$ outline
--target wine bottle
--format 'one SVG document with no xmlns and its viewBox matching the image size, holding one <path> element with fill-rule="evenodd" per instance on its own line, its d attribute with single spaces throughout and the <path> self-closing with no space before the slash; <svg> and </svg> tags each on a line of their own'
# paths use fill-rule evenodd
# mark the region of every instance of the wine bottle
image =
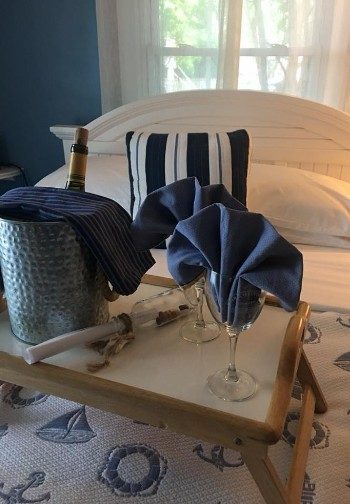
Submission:
<svg viewBox="0 0 350 504">
<path fill-rule="evenodd" d="M 86 129 L 80 127 L 76 129 L 74 142 L 72 145 L 70 150 L 71 154 L 68 175 L 65 188 L 70 190 L 81 191 L 85 191 L 85 179 L 88 150 L 87 143 L 89 131 Z"/>
</svg>

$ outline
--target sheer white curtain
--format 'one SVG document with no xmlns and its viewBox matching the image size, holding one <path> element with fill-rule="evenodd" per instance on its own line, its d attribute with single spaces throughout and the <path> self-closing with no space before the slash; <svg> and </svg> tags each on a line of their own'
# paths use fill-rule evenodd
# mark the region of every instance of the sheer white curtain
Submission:
<svg viewBox="0 0 350 504">
<path fill-rule="evenodd" d="M 333 106 L 344 110 L 350 113 L 350 32 L 349 28 L 350 10 L 350 2 L 347 0 L 332 0 L 333 9 L 332 24 L 330 30 L 329 45 L 323 51 L 328 55 L 325 64 L 323 79 L 324 81 L 324 87 L 322 95 L 322 101 Z"/>
<path fill-rule="evenodd" d="M 159 4 L 158 0 L 123 0 L 117 2 L 117 16 L 118 44 L 120 69 L 121 94 L 123 103 L 127 103 L 140 98 L 161 93 L 161 78 L 159 74 L 158 52 L 160 47 L 159 24 Z"/>
<path fill-rule="evenodd" d="M 116 106 L 141 98 L 171 91 L 208 88 L 253 89 L 292 94 L 313 99 L 350 112 L 350 31 L 347 26 L 350 15 L 350 0 L 96 0 L 98 27 L 102 97 L 105 111 Z M 114 67 L 114 79 L 111 71 Z"/>
<path fill-rule="evenodd" d="M 218 59 L 216 81 L 216 88 L 221 89 L 238 89 L 240 49 L 241 35 L 242 11 L 243 0 L 223 0 L 219 2 L 219 14 L 218 19 L 219 23 L 218 38 Z"/>
</svg>

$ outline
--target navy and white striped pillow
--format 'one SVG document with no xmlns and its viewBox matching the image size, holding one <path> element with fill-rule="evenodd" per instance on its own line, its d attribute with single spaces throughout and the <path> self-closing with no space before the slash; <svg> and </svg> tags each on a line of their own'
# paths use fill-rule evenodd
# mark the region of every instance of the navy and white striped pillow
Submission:
<svg viewBox="0 0 350 504">
<path fill-rule="evenodd" d="M 195 176 L 203 186 L 210 184 L 223 183 L 232 195 L 242 203 L 246 205 L 246 184 L 249 156 L 249 137 L 247 131 L 242 129 L 233 132 L 203 133 L 155 133 L 138 131 L 127 133 L 126 138 L 127 152 L 129 164 L 129 174 L 131 190 L 131 203 L 130 214 L 134 217 L 147 194 L 165 185 L 190 176 Z"/>
</svg>

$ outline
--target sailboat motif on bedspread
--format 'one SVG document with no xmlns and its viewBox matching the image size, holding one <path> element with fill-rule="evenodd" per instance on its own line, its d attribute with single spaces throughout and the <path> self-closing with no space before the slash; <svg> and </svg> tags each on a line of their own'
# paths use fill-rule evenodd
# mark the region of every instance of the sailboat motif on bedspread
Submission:
<svg viewBox="0 0 350 504">
<path fill-rule="evenodd" d="M 350 372 L 350 352 L 346 352 L 338 357 L 334 362 L 334 365 L 345 371 L 346 371 Z"/>
<path fill-rule="evenodd" d="M 85 406 L 80 407 L 80 408 L 67 413 L 56 418 L 36 431 L 38 437 L 44 440 L 53 442 L 70 444 L 75 443 L 83 443 L 87 442 L 97 435 L 91 428 L 86 417 Z"/>
</svg>

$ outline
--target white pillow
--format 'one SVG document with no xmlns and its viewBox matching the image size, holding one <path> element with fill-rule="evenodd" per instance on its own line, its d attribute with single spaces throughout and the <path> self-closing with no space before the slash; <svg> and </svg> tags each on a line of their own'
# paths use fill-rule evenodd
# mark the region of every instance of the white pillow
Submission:
<svg viewBox="0 0 350 504">
<path fill-rule="evenodd" d="M 250 211 L 263 213 L 286 239 L 294 243 L 299 243 L 350 248 L 350 184 L 327 176 L 290 167 L 260 164 L 252 164 L 248 177 L 248 189 L 247 204 Z"/>
<path fill-rule="evenodd" d="M 252 164 L 248 173 L 248 188 L 247 203 L 249 210 L 264 214 L 287 240 L 293 243 L 350 248 L 350 184 L 327 176 L 284 166 L 260 164 Z M 88 160 L 86 182 L 86 190 L 115 200 L 129 212 L 130 208 L 130 186 L 128 172 L 128 164 L 126 156 L 118 155 L 89 156 Z M 37 186 L 64 187 L 66 180 L 68 168 L 64 165 L 38 182 Z"/>
<path fill-rule="evenodd" d="M 99 156 L 90 155 L 87 160 L 86 183 L 86 191 L 107 197 L 118 202 L 124 209 L 130 212 L 130 185 L 128 171 L 128 162 L 126 156 L 120 155 L 97 155 Z M 40 186 L 64 188 L 68 171 L 68 166 L 64 165 L 39 181 L 36 185 Z"/>
</svg>

